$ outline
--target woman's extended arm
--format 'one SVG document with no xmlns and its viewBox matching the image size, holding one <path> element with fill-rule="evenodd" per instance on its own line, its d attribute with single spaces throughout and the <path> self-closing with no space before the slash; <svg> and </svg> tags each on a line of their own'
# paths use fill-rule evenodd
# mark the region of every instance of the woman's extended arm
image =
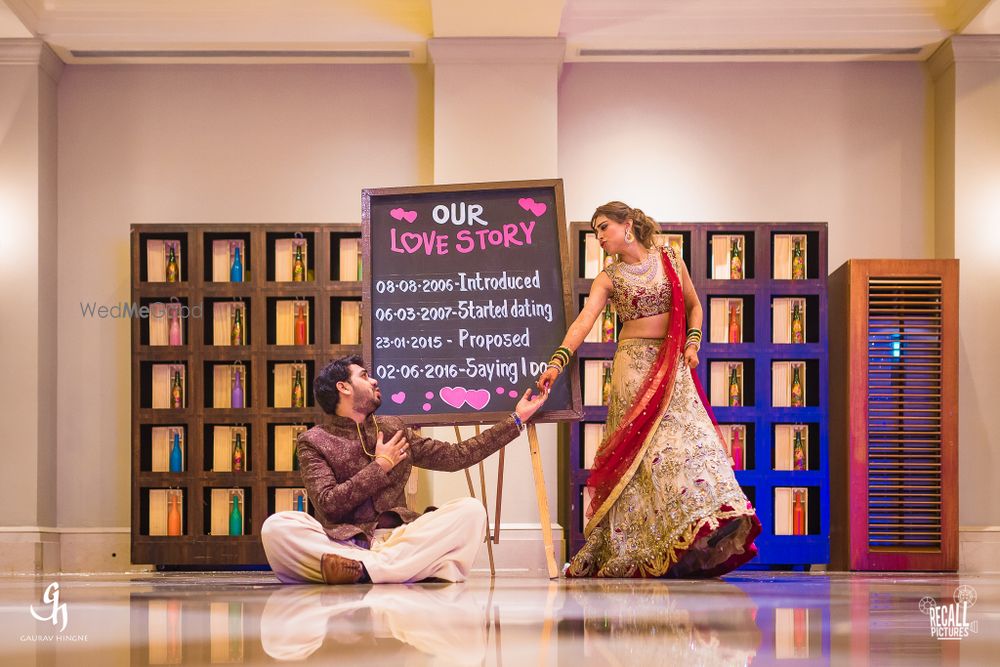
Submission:
<svg viewBox="0 0 1000 667">
<path fill-rule="evenodd" d="M 582 310 L 574 321 L 569 327 L 561 345 L 566 348 L 572 353 L 581 345 L 606 306 L 611 290 L 611 281 L 605 272 L 601 272 L 592 283 L 590 292 Z M 539 378 L 536 384 L 539 390 L 547 391 L 558 375 L 559 370 L 550 367 Z"/>
<path fill-rule="evenodd" d="M 680 279 L 685 304 L 687 324 L 688 329 L 696 329 L 701 330 L 704 318 L 701 304 L 697 293 L 690 278 L 686 265 L 680 259 L 681 273 Z M 695 368 L 699 364 L 698 351 L 699 345 L 689 345 L 685 343 L 684 352 L 685 363 L 691 368 Z"/>
</svg>

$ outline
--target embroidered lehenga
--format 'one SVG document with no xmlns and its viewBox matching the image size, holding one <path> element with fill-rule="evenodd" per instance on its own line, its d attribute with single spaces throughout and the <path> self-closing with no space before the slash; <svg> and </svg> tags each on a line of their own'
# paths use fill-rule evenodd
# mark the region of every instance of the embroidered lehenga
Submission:
<svg viewBox="0 0 1000 667">
<path fill-rule="evenodd" d="M 566 576 L 576 577 L 714 577 L 730 571 L 753 558 L 758 553 L 753 543 L 761 528 L 757 515 L 736 481 L 722 438 L 696 375 L 682 361 L 687 318 L 681 289 L 679 260 L 671 248 L 653 249 L 656 271 L 652 278 L 636 280 L 620 262 L 605 269 L 612 281 L 611 298 L 621 319 L 628 320 L 660 313 L 671 313 L 666 339 L 631 338 L 620 341 L 613 363 L 605 441 L 599 447 L 587 484 L 591 494 L 585 530 L 586 544 L 572 559 Z"/>
</svg>

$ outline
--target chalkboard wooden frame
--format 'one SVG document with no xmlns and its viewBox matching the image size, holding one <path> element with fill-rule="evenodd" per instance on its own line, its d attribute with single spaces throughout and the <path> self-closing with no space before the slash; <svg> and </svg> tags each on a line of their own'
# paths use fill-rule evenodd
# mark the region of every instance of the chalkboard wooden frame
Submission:
<svg viewBox="0 0 1000 667">
<path fill-rule="evenodd" d="M 568 242 L 562 179 L 539 179 L 500 182 L 452 184 L 382 188 L 367 188 L 362 191 L 362 244 L 363 269 L 362 292 L 362 347 L 364 359 L 373 369 L 375 365 L 372 319 L 372 296 L 371 213 L 372 201 L 382 197 L 398 197 L 402 195 L 450 194 L 467 192 L 551 188 L 556 210 L 556 221 L 563 307 L 566 328 L 572 323 L 576 316 L 571 297 L 571 265 Z M 396 416 L 413 425 L 465 425 L 494 423 L 508 416 L 510 412 L 498 411 L 486 411 L 477 413 L 462 412 L 405 414 Z M 583 412 L 577 363 L 575 357 L 560 379 L 570 383 L 570 409 L 541 410 L 532 419 L 534 423 L 576 421 L 582 418 Z M 385 397 L 390 394 L 391 386 L 383 389 Z"/>
</svg>

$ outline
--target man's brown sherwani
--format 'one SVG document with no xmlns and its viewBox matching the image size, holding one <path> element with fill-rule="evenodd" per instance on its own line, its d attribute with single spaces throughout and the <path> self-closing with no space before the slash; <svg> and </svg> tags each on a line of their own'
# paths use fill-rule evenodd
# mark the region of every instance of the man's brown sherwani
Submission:
<svg viewBox="0 0 1000 667">
<path fill-rule="evenodd" d="M 413 466 L 440 471 L 457 471 L 479 462 L 517 437 L 520 431 L 511 416 L 477 436 L 455 444 L 418 436 L 396 417 L 377 418 L 385 442 L 401 429 L 410 446 L 409 456 L 386 473 L 362 447 L 356 422 L 349 418 L 331 415 L 326 423 L 312 428 L 300 435 L 297 442 L 297 454 L 303 479 L 310 501 L 317 510 L 316 516 L 331 539 L 343 541 L 358 538 L 361 546 L 368 546 L 377 527 L 390 527 L 414 521 L 420 515 L 406 508 L 404 488 Z M 374 421 L 369 417 L 362 428 L 367 452 L 374 452 L 377 437 Z"/>
</svg>

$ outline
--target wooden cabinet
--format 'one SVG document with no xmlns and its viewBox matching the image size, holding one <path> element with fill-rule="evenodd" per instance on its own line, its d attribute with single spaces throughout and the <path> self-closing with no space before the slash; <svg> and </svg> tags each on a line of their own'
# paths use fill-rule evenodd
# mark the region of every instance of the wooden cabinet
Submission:
<svg viewBox="0 0 1000 667">
<path fill-rule="evenodd" d="M 838 490 L 833 507 L 834 566 L 840 569 L 871 571 L 956 571 L 958 563 L 958 260 L 849 260 L 830 276 L 831 330 L 831 460 L 833 479 Z"/>
<path fill-rule="evenodd" d="M 313 375 L 334 357 L 360 352 L 358 309 L 350 306 L 362 300 L 358 253 L 361 225 L 232 225 L 136 225 L 131 228 L 131 324 L 132 562 L 165 565 L 234 565 L 267 564 L 259 537 L 263 521 L 275 511 L 297 508 L 303 488 L 291 448 L 297 431 L 317 423 L 323 414 L 312 396 Z M 302 407 L 296 407 L 295 391 L 301 391 Z M 241 256 L 234 269 L 236 248 Z M 240 455 L 233 456 L 238 439 Z"/>
</svg>

